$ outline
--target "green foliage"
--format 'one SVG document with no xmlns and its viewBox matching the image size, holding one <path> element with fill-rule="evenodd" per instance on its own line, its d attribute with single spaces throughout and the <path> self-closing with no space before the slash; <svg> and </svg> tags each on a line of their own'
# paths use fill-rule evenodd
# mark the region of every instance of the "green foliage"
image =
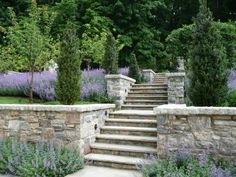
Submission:
<svg viewBox="0 0 236 177">
<path fill-rule="evenodd" d="M 128 76 L 136 80 L 136 83 L 141 83 L 141 72 L 139 68 L 139 65 L 138 65 L 136 57 L 134 53 L 132 53 L 130 59 L 129 71 Z"/>
<path fill-rule="evenodd" d="M 193 32 L 194 24 L 190 24 L 192 25 L 186 25 L 181 28 L 174 30 L 170 33 L 166 39 L 167 45 L 166 44 L 166 49 L 168 53 L 170 58 L 170 62 L 173 63 L 174 67 L 172 68 L 176 68 L 177 60 L 176 62 L 177 57 L 183 57 L 185 60 L 187 65 L 190 57 L 190 47 L 192 44 L 193 39 L 192 36 Z M 217 29 L 222 37 L 221 43 L 222 43 L 226 50 L 226 52 L 228 63 L 228 68 L 231 69 L 236 69 L 236 59 L 235 61 L 236 55 L 236 25 L 232 23 L 213 22 L 212 25 L 215 29 Z M 186 66 L 187 69 L 190 66 Z"/>
<path fill-rule="evenodd" d="M 23 18 L 18 22 L 15 15 L 14 11 L 10 8 L 9 10 L 13 25 L 6 29 L 6 45 L 0 48 L 0 65 L 1 63 L 0 71 L 11 70 L 17 70 L 22 67 L 24 67 L 31 72 L 31 77 L 29 83 L 29 98 L 30 102 L 33 102 L 33 93 L 32 88 L 34 80 L 34 72 L 42 69 L 46 62 L 53 56 L 54 52 L 54 47 L 55 43 L 49 36 L 49 31 L 50 27 L 45 24 L 44 29 L 44 34 L 39 27 L 39 23 L 43 21 L 43 17 L 46 17 L 46 15 L 41 15 L 47 12 L 46 11 L 37 7 L 36 1 L 32 0 L 29 10 L 29 17 Z"/>
<path fill-rule="evenodd" d="M 58 144 L 54 144 L 52 141 L 48 142 L 41 142 L 34 144 L 27 143 L 26 141 L 20 141 L 16 139 L 10 139 L 1 140 L 0 152 L 1 156 L 0 161 L 0 173 L 3 174 L 10 173 L 14 175 L 23 177 L 36 176 L 42 176 L 49 177 L 54 176 L 63 177 L 67 175 L 75 172 L 83 168 L 84 162 L 78 151 L 67 148 Z"/>
<path fill-rule="evenodd" d="M 190 68 L 189 79 L 190 77 L 189 96 L 194 106 L 218 106 L 222 104 L 227 94 L 227 62 L 225 53 L 225 49 L 221 42 L 221 36 L 219 32 L 212 24 L 212 18 L 211 13 L 204 3 L 201 6 L 200 11 L 196 18 L 194 19 L 195 25 L 193 29 L 193 44 L 191 49 Z"/>
<path fill-rule="evenodd" d="M 118 72 L 118 54 L 116 46 L 116 41 L 112 34 L 111 33 L 107 35 L 107 38 L 105 47 L 105 51 L 103 60 L 103 64 L 102 64 L 104 71 L 105 69 L 106 74 L 117 74 Z"/>
<path fill-rule="evenodd" d="M 86 98 L 86 100 L 91 101 L 89 102 L 104 103 L 113 103 L 115 102 L 115 98 L 110 97 L 107 95 L 100 95 L 99 93 L 93 92 L 89 94 Z"/>
<path fill-rule="evenodd" d="M 167 46 L 166 44 L 166 49 L 169 55 L 169 59 L 170 65 L 173 69 L 177 68 L 177 59 L 178 57 L 182 57 L 186 60 L 184 61 L 188 61 L 189 57 L 189 51 L 191 44 L 192 41 L 193 25 L 185 25 L 181 28 L 177 28 L 179 29 L 174 30 L 167 36 L 166 40 Z"/>
<path fill-rule="evenodd" d="M 57 77 L 58 79 L 55 90 L 59 101 L 63 104 L 69 105 L 73 104 L 80 99 L 80 87 L 81 69 L 80 71 L 81 59 L 79 49 L 79 42 L 76 34 L 76 30 L 73 28 L 73 24 L 69 23 L 68 24 L 68 25 L 64 32 L 63 39 L 62 37 L 60 52 L 60 56 L 58 59 L 58 68 Z"/>
<path fill-rule="evenodd" d="M 84 61 L 86 62 L 88 67 L 92 64 L 91 63 L 97 64 L 100 66 L 101 66 L 103 59 L 103 58 L 105 51 L 106 34 L 107 33 L 103 32 L 99 35 L 91 36 L 88 35 L 90 34 L 85 33 L 82 35 L 81 50 L 81 55 L 82 61 Z"/>
<path fill-rule="evenodd" d="M 227 106 L 232 107 L 236 107 L 236 90 L 232 91 L 229 95 L 227 99 Z"/>
</svg>

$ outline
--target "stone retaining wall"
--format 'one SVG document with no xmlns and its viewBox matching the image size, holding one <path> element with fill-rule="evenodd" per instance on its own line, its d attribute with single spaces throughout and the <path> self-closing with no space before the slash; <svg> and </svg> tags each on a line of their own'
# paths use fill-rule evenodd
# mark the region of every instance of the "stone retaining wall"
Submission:
<svg viewBox="0 0 236 177">
<path fill-rule="evenodd" d="M 90 151 L 89 147 L 89 143 L 93 143 L 95 140 L 95 135 L 100 132 L 100 127 L 104 125 L 105 119 L 108 118 L 109 112 L 111 112 L 115 106 L 114 104 L 95 104 L 91 105 L 80 105 L 72 106 L 50 105 L 0 105 L 0 137 L 17 136 L 23 139 L 27 139 L 31 141 L 38 141 L 43 137 L 46 139 L 50 139 L 52 138 L 56 141 L 79 149 L 82 154 L 86 154 Z"/>
<path fill-rule="evenodd" d="M 115 74 L 113 75 L 106 75 L 105 77 L 107 85 L 107 90 L 108 96 L 113 97 L 114 97 L 116 101 L 116 105 L 117 105 L 119 109 L 120 107 L 123 103 L 125 99 L 128 94 L 129 91 L 132 86 L 136 81 L 136 80 L 126 76 L 119 74 Z"/>
<path fill-rule="evenodd" d="M 157 107 L 153 110 L 157 115 L 157 149 L 160 156 L 164 157 L 166 150 L 173 151 L 179 148 L 184 148 L 182 147 L 191 148 L 195 152 L 204 150 L 208 150 L 218 155 L 219 156 L 228 158 L 236 161 L 236 108 L 208 107 L 188 107 L 181 105 L 165 105 Z"/>
</svg>

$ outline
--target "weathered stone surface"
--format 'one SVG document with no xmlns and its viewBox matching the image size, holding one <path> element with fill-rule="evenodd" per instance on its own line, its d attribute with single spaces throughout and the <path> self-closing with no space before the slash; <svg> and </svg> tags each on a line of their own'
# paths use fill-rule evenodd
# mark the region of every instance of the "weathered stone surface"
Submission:
<svg viewBox="0 0 236 177">
<path fill-rule="evenodd" d="M 142 69 L 142 74 L 146 82 L 147 81 L 148 83 L 152 83 L 154 80 L 154 78 L 156 74 L 153 70 L 149 69 L 144 69 L 143 71 Z"/>
<path fill-rule="evenodd" d="M 22 139 L 27 139 L 34 142 L 40 140 L 43 136 L 45 140 L 46 139 L 55 139 L 55 141 L 76 147 L 83 153 L 85 152 L 89 152 L 89 144 L 95 142 L 95 136 L 100 130 L 108 116 L 115 106 L 114 104 L 96 104 L 94 105 L 64 106 L 58 106 L 32 105 L 0 105 L 0 137 L 13 136 L 17 136 Z"/>
<path fill-rule="evenodd" d="M 231 159 L 236 159 L 236 120 L 232 118 L 236 115 L 235 108 L 207 107 L 187 107 L 184 105 L 163 105 L 165 106 L 160 106 L 154 109 L 155 114 L 156 112 L 158 123 L 157 122 L 158 139 L 157 148 L 160 156 L 164 156 L 164 149 L 173 150 L 179 147 L 190 147 L 194 152 L 198 152 L 204 150 L 209 150 L 217 155 L 221 157 L 225 157 Z"/>
<path fill-rule="evenodd" d="M 184 83 L 185 73 L 167 73 L 168 83 L 168 103 L 171 104 L 183 104 L 184 102 Z"/>
<path fill-rule="evenodd" d="M 136 81 L 133 79 L 123 75 L 119 74 L 115 75 L 107 75 L 105 76 L 107 84 L 107 92 L 110 97 L 114 97 L 116 100 L 116 104 L 120 109 L 121 104 L 123 104 L 123 102 L 128 94 L 128 92 L 132 86 Z"/>
</svg>

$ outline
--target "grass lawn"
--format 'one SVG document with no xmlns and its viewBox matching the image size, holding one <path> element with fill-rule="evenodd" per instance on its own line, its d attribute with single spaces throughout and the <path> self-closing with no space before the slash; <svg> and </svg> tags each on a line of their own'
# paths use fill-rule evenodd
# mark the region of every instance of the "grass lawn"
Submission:
<svg viewBox="0 0 236 177">
<path fill-rule="evenodd" d="M 29 104 L 29 102 L 28 98 L 24 97 L 10 97 L 0 96 L 0 104 Z M 35 98 L 34 100 L 34 104 L 38 104 L 51 105 L 59 105 L 61 104 L 57 101 L 52 101 L 46 102 L 42 100 L 38 99 Z M 96 102 L 80 101 L 79 101 L 75 103 L 77 104 L 75 105 L 86 104 L 95 104 Z"/>
</svg>

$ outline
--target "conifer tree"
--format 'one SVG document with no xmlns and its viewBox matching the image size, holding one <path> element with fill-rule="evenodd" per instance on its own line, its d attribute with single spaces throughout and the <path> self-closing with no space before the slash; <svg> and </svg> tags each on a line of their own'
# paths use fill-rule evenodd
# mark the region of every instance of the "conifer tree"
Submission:
<svg viewBox="0 0 236 177">
<path fill-rule="evenodd" d="M 78 48 L 79 45 L 78 40 L 76 33 L 76 30 L 74 29 L 72 24 L 68 24 L 63 34 L 63 35 L 60 48 L 60 55 L 58 59 L 58 71 L 57 73 L 58 81 L 56 85 L 56 92 L 58 99 L 62 104 L 71 105 L 78 101 L 80 97 L 80 81 L 81 73 L 80 69 L 81 61 Z"/>
<path fill-rule="evenodd" d="M 200 10 L 197 16 L 194 20 L 193 39 L 193 44 L 191 49 L 190 68 L 190 76 L 189 96 L 194 106 L 217 106 L 222 104 L 227 94 L 227 62 L 225 53 L 225 49 L 221 42 L 221 35 L 213 25 L 212 13 L 210 11 L 207 7 L 206 0 L 200 0 Z"/>
<path fill-rule="evenodd" d="M 118 72 L 118 54 L 116 46 L 116 41 L 112 34 L 111 33 L 107 35 L 107 38 L 105 48 L 105 52 L 103 60 L 103 62 L 102 66 L 106 73 L 107 74 L 117 74 Z"/>
<path fill-rule="evenodd" d="M 128 76 L 136 80 L 136 83 L 140 83 L 141 81 L 141 75 L 138 63 L 137 62 L 136 55 L 133 53 L 132 52 L 130 59 L 129 71 Z"/>
</svg>

